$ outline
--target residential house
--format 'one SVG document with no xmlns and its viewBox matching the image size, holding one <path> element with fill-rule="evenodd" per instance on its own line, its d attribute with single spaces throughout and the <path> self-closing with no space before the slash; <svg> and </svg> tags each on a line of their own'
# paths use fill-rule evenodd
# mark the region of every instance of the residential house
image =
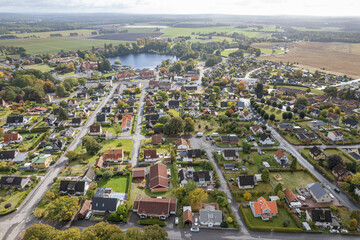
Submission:
<svg viewBox="0 0 360 240">
<path fill-rule="evenodd" d="M 218 209 L 217 205 L 214 206 L 214 204 L 206 204 L 203 209 L 202 208 L 199 212 L 199 221 L 201 225 L 209 227 L 213 227 L 220 226 L 222 221 L 222 211 Z"/>
<path fill-rule="evenodd" d="M 221 135 L 220 138 L 222 143 L 235 144 L 237 144 L 239 140 L 238 136 L 234 134 L 230 134 L 228 135 Z"/>
<path fill-rule="evenodd" d="M 81 196 L 85 195 L 86 191 L 88 190 L 89 186 L 88 182 L 84 181 L 63 180 L 62 180 L 61 179 L 59 193 L 62 194 L 72 195 L 77 196 Z"/>
<path fill-rule="evenodd" d="M 72 127 L 70 127 L 64 130 L 60 131 L 60 136 L 62 137 L 71 138 L 69 137 L 74 137 L 75 135 L 75 129 Z"/>
<path fill-rule="evenodd" d="M 285 199 L 288 204 L 291 208 L 298 208 L 302 206 L 302 205 L 290 188 L 286 188 L 285 190 L 284 188 L 285 198 Z"/>
<path fill-rule="evenodd" d="M 326 156 L 324 152 L 319 148 L 316 146 L 314 146 L 314 147 L 310 149 L 309 154 L 314 160 L 326 160 Z"/>
<path fill-rule="evenodd" d="M 313 209 L 311 210 L 307 210 L 305 216 L 306 214 L 306 219 L 308 222 L 312 222 L 311 221 L 315 223 L 315 226 L 326 228 L 331 228 L 331 229 L 335 228 L 336 229 L 340 227 L 340 225 L 332 214 L 330 209 Z"/>
<path fill-rule="evenodd" d="M 153 135 L 152 138 L 151 143 L 154 145 L 158 145 L 163 143 L 163 139 L 161 135 L 155 134 L 157 135 Z"/>
<path fill-rule="evenodd" d="M 179 182 L 181 186 L 183 186 L 188 183 L 188 179 L 187 176 L 188 178 L 187 174 L 188 174 L 187 170 L 182 168 L 182 169 L 179 170 L 178 173 Z"/>
<path fill-rule="evenodd" d="M 147 173 L 147 168 L 143 167 L 136 167 L 138 168 L 133 168 L 132 171 L 132 178 L 135 179 L 145 179 L 145 177 Z"/>
<path fill-rule="evenodd" d="M 173 198 L 172 199 L 158 198 L 146 198 L 137 196 L 134 201 L 134 202 L 132 210 L 139 215 L 140 218 L 149 218 L 147 217 L 157 218 L 163 220 L 167 219 L 170 215 L 174 215 L 176 214 L 177 204 L 177 199 Z"/>
<path fill-rule="evenodd" d="M 184 226 L 185 224 L 192 225 L 193 223 L 193 218 L 191 206 L 183 206 L 183 218 L 182 218 Z"/>
<path fill-rule="evenodd" d="M 32 168 L 37 169 L 45 169 L 49 167 L 52 161 L 52 157 L 51 154 L 39 154 L 39 155 L 32 159 Z"/>
<path fill-rule="evenodd" d="M 277 215 L 278 211 L 277 206 L 275 201 L 266 201 L 265 198 L 261 197 L 254 202 L 250 202 L 250 207 L 255 218 L 256 217 L 261 217 L 261 219 L 265 221 L 269 220 L 273 217 Z"/>
<path fill-rule="evenodd" d="M 117 211 L 117 209 L 121 202 L 120 199 L 115 196 L 112 196 L 112 188 L 99 187 L 98 188 L 92 200 L 92 210 L 94 214 L 99 214 L 112 213 Z"/>
<path fill-rule="evenodd" d="M 186 153 L 188 153 L 183 157 L 183 161 L 189 162 L 190 161 L 200 160 L 201 158 L 201 150 L 199 149 L 188 149 Z"/>
<path fill-rule="evenodd" d="M 338 123 L 340 118 L 338 114 L 333 113 L 329 112 L 326 118 L 329 122 L 334 123 Z"/>
<path fill-rule="evenodd" d="M 320 130 L 324 125 L 325 127 L 325 123 L 323 121 L 319 120 L 317 121 L 310 121 L 306 124 L 313 130 Z"/>
<path fill-rule="evenodd" d="M 94 169 L 90 167 L 88 168 L 87 169 L 82 177 L 82 180 L 87 182 L 91 182 L 95 179 L 96 173 Z"/>
<path fill-rule="evenodd" d="M 91 210 L 92 201 L 90 200 L 85 200 L 77 216 L 79 220 L 80 219 L 84 219 L 89 211 Z"/>
<path fill-rule="evenodd" d="M 207 186 L 211 184 L 212 182 L 212 172 L 208 171 L 200 171 L 196 172 L 193 172 L 193 181 L 197 183 L 198 187 Z"/>
<path fill-rule="evenodd" d="M 255 179 L 254 175 L 241 175 L 237 177 L 238 188 L 239 187 L 241 189 L 248 189 L 255 188 L 253 187 L 257 184 Z"/>
<path fill-rule="evenodd" d="M 97 122 L 101 124 L 106 122 L 106 114 L 97 114 L 96 119 Z"/>
<path fill-rule="evenodd" d="M 8 116 L 6 120 L 6 124 L 10 127 L 17 127 L 25 125 L 25 124 L 29 122 L 28 121 L 24 116 Z"/>
<path fill-rule="evenodd" d="M 243 111 L 245 107 L 245 106 L 244 102 L 237 102 L 237 110 L 239 111 Z"/>
<path fill-rule="evenodd" d="M 274 145 L 275 143 L 275 141 L 270 134 L 269 134 L 264 133 L 260 135 L 259 139 L 259 143 L 262 145 Z"/>
<path fill-rule="evenodd" d="M 185 139 L 181 138 L 176 141 L 177 149 L 177 150 L 181 151 L 185 151 L 187 150 L 189 146 L 187 141 Z"/>
<path fill-rule="evenodd" d="M 169 186 L 169 182 L 166 165 L 165 165 L 161 163 L 157 163 L 150 167 L 149 186 L 151 192 L 163 192 L 168 190 Z"/>
<path fill-rule="evenodd" d="M 359 122 L 357 120 L 350 118 L 346 118 L 343 122 L 346 127 L 352 128 L 356 128 L 358 126 Z"/>
<path fill-rule="evenodd" d="M 300 140 L 303 141 L 310 142 L 317 139 L 317 135 L 314 133 L 302 132 L 304 133 L 296 133 L 296 137 Z"/>
<path fill-rule="evenodd" d="M 310 194 L 317 203 L 327 203 L 332 202 L 332 199 L 328 191 L 322 187 L 320 183 L 316 182 L 317 183 L 312 183 L 307 185 L 307 189 L 309 190 Z"/>
<path fill-rule="evenodd" d="M 264 133 L 264 131 L 262 127 L 258 125 L 253 125 L 255 126 L 250 127 L 250 129 L 253 133 L 255 135 Z"/>
<path fill-rule="evenodd" d="M 293 126 L 291 123 L 282 123 L 278 124 L 278 126 L 279 130 L 286 131 L 292 131 L 294 127 Z"/>
<path fill-rule="evenodd" d="M 104 161 L 106 162 L 115 163 L 124 160 L 124 154 L 123 149 L 111 149 L 107 151 L 109 152 L 103 154 L 102 156 Z"/>
<path fill-rule="evenodd" d="M 92 135 L 101 135 L 102 133 L 102 129 L 101 125 L 97 124 L 92 124 L 90 127 L 90 129 L 89 134 Z"/>
<path fill-rule="evenodd" d="M 68 106 L 72 108 L 75 108 L 79 106 L 79 103 L 74 99 L 69 99 L 68 102 Z"/>
<path fill-rule="evenodd" d="M 72 119 L 69 123 L 69 125 L 78 126 L 82 124 L 82 118 L 78 117 L 74 118 L 72 118 Z"/>
<path fill-rule="evenodd" d="M 18 189 L 24 189 L 24 188 L 29 182 L 30 178 L 26 177 L 5 176 L 2 176 L 0 180 L 0 187 L 2 188 L 6 188 L 6 187 L 10 188 L 10 189 L 14 187 Z"/>
<path fill-rule="evenodd" d="M 171 100 L 173 101 L 168 101 L 168 108 L 171 109 L 179 109 L 180 103 L 180 101 L 179 101 Z"/>
<path fill-rule="evenodd" d="M 342 181 L 348 177 L 351 177 L 352 175 L 345 167 L 344 165 L 340 164 L 339 164 L 335 166 L 332 171 L 333 174 L 338 180 Z"/>
<path fill-rule="evenodd" d="M 107 106 L 103 107 L 101 110 L 101 113 L 107 115 L 111 114 L 111 107 L 105 107 Z"/>
<path fill-rule="evenodd" d="M 123 131 L 126 131 L 131 129 L 132 117 L 131 115 L 123 115 L 122 120 L 122 122 L 121 127 Z"/>
<path fill-rule="evenodd" d="M 19 153 L 19 151 L 17 150 L 7 150 L 3 151 L 0 151 L 0 161 L 13 161 L 15 158 Z"/>
<path fill-rule="evenodd" d="M 223 156 L 224 160 L 235 160 L 240 157 L 239 156 L 239 155 L 237 151 L 235 150 L 223 150 Z"/>
<path fill-rule="evenodd" d="M 320 116 L 320 112 L 322 112 L 318 109 L 314 109 L 310 111 L 310 115 L 311 115 L 316 118 L 318 118 Z"/>
<path fill-rule="evenodd" d="M 157 161 L 159 160 L 159 156 L 156 149 L 145 149 L 144 152 L 144 161 Z"/>
<path fill-rule="evenodd" d="M 58 118 L 54 116 L 56 115 L 49 115 L 45 120 L 45 121 L 48 125 L 49 126 L 56 126 L 56 123 L 58 119 L 56 119 Z"/>
<path fill-rule="evenodd" d="M 328 133 L 327 137 L 331 140 L 335 142 L 338 141 L 344 141 L 345 139 L 344 140 L 344 135 L 342 131 L 336 130 L 334 131 L 332 131 L 328 132 Z"/>
<path fill-rule="evenodd" d="M 43 99 L 44 103 L 51 104 L 49 103 L 53 103 L 53 96 L 49 94 L 46 94 Z"/>
<path fill-rule="evenodd" d="M 289 164 L 289 160 L 287 154 L 286 154 L 280 149 L 278 150 L 274 153 L 274 158 L 280 165 L 284 166 Z"/>
<path fill-rule="evenodd" d="M 4 134 L 4 144 L 20 143 L 23 139 L 21 135 L 19 133 L 15 132 L 13 133 L 8 133 Z"/>
<path fill-rule="evenodd" d="M 228 102 L 221 102 L 220 104 L 220 108 L 223 109 L 227 109 L 228 107 Z"/>
</svg>

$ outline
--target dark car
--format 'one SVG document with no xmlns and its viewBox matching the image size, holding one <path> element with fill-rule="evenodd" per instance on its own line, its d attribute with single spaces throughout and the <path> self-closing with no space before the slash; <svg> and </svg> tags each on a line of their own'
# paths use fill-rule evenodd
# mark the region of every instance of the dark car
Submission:
<svg viewBox="0 0 360 240">
<path fill-rule="evenodd" d="M 340 190 L 338 188 L 334 188 L 334 191 L 338 193 L 340 193 Z"/>
</svg>

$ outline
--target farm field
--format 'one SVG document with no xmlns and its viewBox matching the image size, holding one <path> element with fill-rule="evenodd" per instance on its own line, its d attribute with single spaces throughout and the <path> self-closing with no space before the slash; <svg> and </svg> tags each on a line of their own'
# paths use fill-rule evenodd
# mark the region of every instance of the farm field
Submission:
<svg viewBox="0 0 360 240">
<path fill-rule="evenodd" d="M 105 40 L 84 39 L 66 38 L 38 38 L 36 39 L 20 39 L 4 40 L 0 40 L 0 45 L 5 46 L 24 47 L 29 54 L 39 54 L 52 53 L 56 53 L 62 50 L 67 51 L 73 50 L 73 51 L 90 49 L 94 46 L 95 47 L 103 47 L 104 44 L 118 44 L 122 41 L 111 40 L 113 41 Z"/>
<path fill-rule="evenodd" d="M 41 32 L 37 32 L 25 33 L 13 34 L 20 38 L 26 38 L 32 36 L 34 36 L 38 38 L 50 38 L 50 35 L 53 34 L 60 34 L 64 37 L 69 37 L 70 35 L 70 33 L 76 33 L 79 35 L 77 36 L 82 36 L 91 35 L 91 32 L 93 32 L 97 30 L 85 29 L 78 29 L 76 30 L 71 30 L 57 31 Z"/>
<path fill-rule="evenodd" d="M 126 41 L 135 41 L 140 38 L 143 38 L 152 37 L 152 38 L 161 36 L 163 34 L 159 32 L 140 32 L 136 33 L 132 32 L 133 33 L 123 33 L 107 34 L 95 36 L 90 37 L 90 39 L 101 40 L 107 40 Z"/>
<path fill-rule="evenodd" d="M 345 74 L 356 79 L 360 77 L 360 70 L 358 67 L 358 61 L 360 57 L 360 44 L 350 43 L 331 43 L 309 42 L 303 42 L 301 43 L 292 43 L 286 44 L 290 49 L 289 53 L 272 56 L 264 56 L 259 58 L 273 61 L 292 62 L 298 63 L 298 66 L 306 68 L 310 70 L 320 70 L 324 72 L 341 75 Z M 253 47 L 268 48 L 278 43 L 255 43 Z M 325 67 L 325 71 L 321 69 Z"/>
</svg>

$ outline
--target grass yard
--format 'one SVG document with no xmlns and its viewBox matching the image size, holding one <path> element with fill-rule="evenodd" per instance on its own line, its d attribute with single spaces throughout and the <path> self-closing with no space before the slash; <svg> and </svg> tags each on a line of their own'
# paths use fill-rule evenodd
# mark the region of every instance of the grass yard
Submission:
<svg viewBox="0 0 360 240">
<path fill-rule="evenodd" d="M 202 120 L 197 119 L 195 123 L 195 132 L 203 132 L 207 134 L 210 134 L 216 132 L 219 127 L 218 121 L 217 123 L 214 119 L 208 120 L 210 121 Z M 206 127 L 207 125 L 207 129 Z"/>
<path fill-rule="evenodd" d="M 59 53 L 61 50 L 68 51 L 87 50 L 93 47 L 103 47 L 105 43 L 108 44 L 112 43 L 112 44 L 116 45 L 122 41 L 110 40 L 104 40 L 86 39 L 64 38 L 37 38 L 35 39 L 24 39 L 6 40 L 2 40 L 1 43 L 4 46 L 24 47 L 27 53 L 32 54 Z"/>
<path fill-rule="evenodd" d="M 82 165 L 78 166 L 68 167 L 66 169 L 60 176 L 79 176 L 83 174 L 84 174 L 85 170 L 89 167 L 87 166 Z"/>
<path fill-rule="evenodd" d="M 306 172 L 302 171 L 297 171 L 293 173 L 289 172 L 270 172 L 270 180 L 275 187 L 278 183 L 282 184 L 284 188 L 289 188 L 294 192 L 296 192 L 296 187 L 306 186 L 307 184 L 315 182 L 319 180 L 313 178 L 311 175 Z M 279 174 L 282 178 L 283 179 L 279 181 L 275 180 L 276 179 L 272 176 Z"/>
<path fill-rule="evenodd" d="M 276 49 L 268 48 L 260 48 L 261 52 L 265 54 L 273 54 L 273 51 L 274 49 L 275 53 L 283 53 L 284 51 Z"/>
<path fill-rule="evenodd" d="M 283 227 L 283 221 L 288 220 L 290 224 L 289 224 L 288 228 L 297 228 L 296 224 L 287 211 L 283 208 L 278 207 L 278 214 L 274 217 L 273 217 L 268 221 L 264 221 L 259 217 L 260 218 L 255 218 L 252 213 L 252 212 L 249 206 L 248 208 L 244 208 L 244 212 L 251 225 L 259 227 L 273 227 L 271 228 L 279 227 Z"/>
<path fill-rule="evenodd" d="M 26 69 L 32 69 L 39 70 L 43 72 L 50 72 L 48 71 L 55 69 L 52 67 L 50 67 L 46 64 L 34 64 L 32 65 L 24 65 L 23 67 Z"/>
<path fill-rule="evenodd" d="M 265 112 L 269 114 L 270 117 L 273 113 L 275 115 L 275 119 L 277 120 L 281 120 L 279 121 L 282 122 L 284 121 L 282 117 L 282 114 L 285 112 L 277 108 L 275 108 L 265 105 L 263 108 L 264 111 L 265 109 Z"/>
<path fill-rule="evenodd" d="M 221 56 L 228 57 L 230 53 L 237 51 L 239 49 L 225 49 L 225 50 L 221 52 Z"/>
<path fill-rule="evenodd" d="M 11 112 L 10 108 L 3 108 L 0 112 L 0 118 L 7 118 L 11 113 Z"/>
<path fill-rule="evenodd" d="M 353 162 L 352 158 L 350 156 L 339 149 L 337 148 L 328 148 L 324 150 L 324 151 L 327 156 L 334 155 L 335 155 L 335 154 L 340 156 L 344 161 L 345 162 Z"/>
<path fill-rule="evenodd" d="M 115 176 L 107 180 L 108 179 L 103 179 L 98 183 L 98 187 L 102 187 L 111 188 L 114 192 L 125 193 L 127 192 L 127 186 L 128 180 L 129 182 L 128 176 Z"/>
<path fill-rule="evenodd" d="M 179 112 L 174 109 L 169 109 L 171 110 L 167 111 L 168 114 L 174 117 L 179 117 L 180 116 L 180 112 Z"/>
<path fill-rule="evenodd" d="M 5 190 L 1 190 L 0 192 L 0 196 L 3 197 L 4 197 L 4 201 L 0 202 L 0 216 L 2 212 L 6 210 L 6 211 L 10 210 L 15 208 L 17 204 L 21 201 L 23 201 L 24 196 L 26 196 L 31 190 L 18 191 L 14 191 L 14 192 L 7 196 L 6 197 L 7 191 Z M 8 203 L 12 204 L 11 205 L 9 208 L 5 209 L 5 207 L 4 206 Z"/>
<path fill-rule="evenodd" d="M 271 167 L 280 167 L 280 166 L 274 159 L 274 157 L 273 157 L 276 150 L 275 148 L 275 151 L 263 151 L 264 154 L 260 155 L 259 154 L 258 152 L 254 151 L 253 150 L 250 154 L 246 154 L 241 151 L 239 153 L 240 159 L 244 160 L 245 161 L 249 161 L 249 162 L 253 161 L 254 164 L 248 164 L 248 166 L 247 166 L 250 172 L 255 173 L 257 173 L 260 166 L 262 166 L 262 162 L 265 161 L 269 163 Z M 291 161 L 291 157 L 289 155 L 289 157 Z"/>
</svg>

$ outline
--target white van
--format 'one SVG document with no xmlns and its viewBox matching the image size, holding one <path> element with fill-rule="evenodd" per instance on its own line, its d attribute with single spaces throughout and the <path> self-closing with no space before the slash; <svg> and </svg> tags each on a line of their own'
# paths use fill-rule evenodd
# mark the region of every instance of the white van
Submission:
<svg viewBox="0 0 360 240">
<path fill-rule="evenodd" d="M 217 133 L 212 133 L 212 137 L 219 137 L 219 134 Z"/>
<path fill-rule="evenodd" d="M 198 132 L 196 136 L 197 137 L 203 137 L 203 132 Z"/>
</svg>

